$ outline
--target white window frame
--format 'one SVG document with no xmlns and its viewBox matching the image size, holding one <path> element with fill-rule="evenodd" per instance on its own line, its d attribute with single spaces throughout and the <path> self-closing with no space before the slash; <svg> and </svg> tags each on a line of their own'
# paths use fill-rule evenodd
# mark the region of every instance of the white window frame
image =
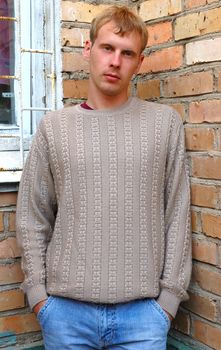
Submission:
<svg viewBox="0 0 221 350">
<path fill-rule="evenodd" d="M 31 141 L 32 137 L 36 130 L 40 118 L 48 111 L 62 107 L 62 99 L 61 58 L 60 27 L 60 20 L 61 0 L 14 0 L 15 14 L 14 18 L 15 28 L 15 74 L 10 78 L 14 80 L 15 106 L 16 116 L 15 114 L 16 125 L 0 124 L 0 183 L 19 182 L 25 158 L 27 154 Z"/>
</svg>

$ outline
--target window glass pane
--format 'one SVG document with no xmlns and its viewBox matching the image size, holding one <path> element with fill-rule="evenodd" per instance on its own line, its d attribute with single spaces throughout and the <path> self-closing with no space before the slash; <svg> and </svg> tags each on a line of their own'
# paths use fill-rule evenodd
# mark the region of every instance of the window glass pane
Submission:
<svg viewBox="0 0 221 350">
<path fill-rule="evenodd" d="M 14 21 L 6 17 L 14 17 L 14 8 L 12 0 L 0 0 L 0 16 L 5 18 L 0 19 L 0 123 L 11 124 L 15 123 L 14 116 L 14 80 L 6 77 L 8 76 L 14 76 L 14 64 L 15 60 L 14 47 Z"/>
</svg>

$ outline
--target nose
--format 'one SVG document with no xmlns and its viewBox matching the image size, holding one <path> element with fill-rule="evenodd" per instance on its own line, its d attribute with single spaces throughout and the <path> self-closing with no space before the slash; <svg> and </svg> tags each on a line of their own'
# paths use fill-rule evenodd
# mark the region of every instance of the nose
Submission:
<svg viewBox="0 0 221 350">
<path fill-rule="evenodd" d="M 121 61 L 121 57 L 120 53 L 115 51 L 115 53 L 114 51 L 112 57 L 111 62 L 111 66 L 116 68 L 120 67 Z"/>
</svg>

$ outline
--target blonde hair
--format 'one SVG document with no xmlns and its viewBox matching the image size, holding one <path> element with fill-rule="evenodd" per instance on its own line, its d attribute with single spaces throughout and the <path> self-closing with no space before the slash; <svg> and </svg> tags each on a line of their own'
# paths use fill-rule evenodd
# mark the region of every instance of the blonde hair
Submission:
<svg viewBox="0 0 221 350">
<path fill-rule="evenodd" d="M 140 17 L 133 12 L 126 6 L 111 6 L 103 11 L 96 17 L 92 20 L 90 32 L 90 39 L 92 46 L 97 37 L 99 29 L 108 22 L 113 21 L 116 25 L 116 31 L 115 33 L 121 35 L 119 36 L 124 36 L 125 33 L 135 31 L 140 35 L 141 39 L 141 53 L 145 49 L 147 42 L 148 36 L 147 29 L 145 24 Z"/>
</svg>

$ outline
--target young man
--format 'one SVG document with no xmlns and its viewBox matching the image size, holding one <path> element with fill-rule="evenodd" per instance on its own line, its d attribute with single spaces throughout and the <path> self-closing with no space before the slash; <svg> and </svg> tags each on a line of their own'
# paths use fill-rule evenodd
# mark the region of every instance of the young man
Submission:
<svg viewBox="0 0 221 350">
<path fill-rule="evenodd" d="M 87 101 L 81 105 L 69 107 L 46 115 L 41 121 L 24 169 L 19 193 L 17 215 L 17 228 L 18 240 L 22 249 L 22 258 L 25 277 L 23 288 L 27 294 L 29 302 L 40 322 L 46 350 L 61 349 L 166 350 L 166 340 L 171 320 L 175 316 L 180 302 L 186 298 L 191 268 L 191 252 L 189 206 L 189 187 L 184 148 L 184 136 L 182 122 L 176 112 L 169 107 L 128 97 L 128 89 L 132 76 L 138 72 L 143 59 L 143 51 L 148 39 L 145 24 L 127 8 L 114 6 L 109 8 L 92 21 L 90 40 L 86 42 L 84 57 L 89 61 L 90 75 Z"/>
</svg>

